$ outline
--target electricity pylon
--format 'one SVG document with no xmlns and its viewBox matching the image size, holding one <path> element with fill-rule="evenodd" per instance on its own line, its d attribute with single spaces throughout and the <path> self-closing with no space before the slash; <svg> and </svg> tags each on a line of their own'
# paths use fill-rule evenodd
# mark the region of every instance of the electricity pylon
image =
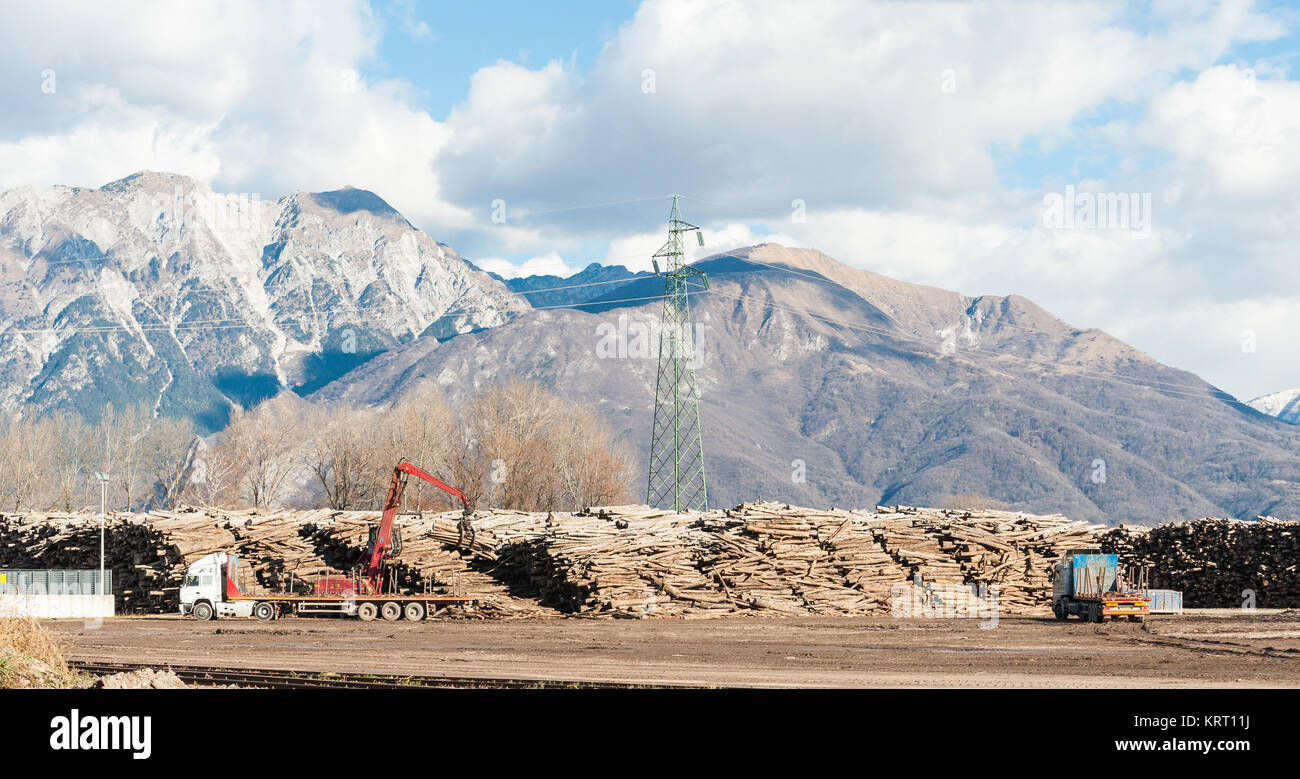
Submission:
<svg viewBox="0 0 1300 779">
<path fill-rule="evenodd" d="M 647 504 L 658 508 L 671 508 L 678 512 L 708 510 L 708 504 L 698 396 L 693 365 L 697 354 L 689 308 L 689 287 L 708 289 L 708 282 L 703 272 L 685 263 L 682 241 L 682 233 L 696 231 L 701 247 L 704 243 L 698 227 L 682 221 L 678 205 L 678 196 L 674 195 L 669 222 L 669 240 L 652 259 L 656 274 L 665 277 L 665 292 L 659 339 L 658 367 L 648 473 Z M 660 259 L 666 262 L 666 270 L 660 268 Z"/>
</svg>

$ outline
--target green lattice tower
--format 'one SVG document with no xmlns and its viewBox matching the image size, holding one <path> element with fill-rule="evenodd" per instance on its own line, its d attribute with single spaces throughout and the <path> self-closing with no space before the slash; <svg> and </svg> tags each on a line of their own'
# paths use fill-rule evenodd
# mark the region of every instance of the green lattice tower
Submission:
<svg viewBox="0 0 1300 779">
<path fill-rule="evenodd" d="M 677 511 L 708 511 L 708 504 L 698 394 L 692 362 L 696 354 L 689 305 L 689 289 L 708 289 L 706 275 L 685 263 L 681 234 L 700 229 L 682 220 L 678 205 L 678 196 L 674 196 L 669 223 L 669 240 L 654 256 L 655 271 L 665 278 L 665 296 L 659 336 L 659 355 L 648 473 L 647 504 L 658 508 L 671 508 Z"/>
</svg>

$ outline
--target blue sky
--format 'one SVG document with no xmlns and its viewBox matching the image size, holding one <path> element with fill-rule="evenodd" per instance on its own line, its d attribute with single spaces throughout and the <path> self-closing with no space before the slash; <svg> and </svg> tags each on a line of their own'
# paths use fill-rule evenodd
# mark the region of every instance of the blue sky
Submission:
<svg viewBox="0 0 1300 779">
<path fill-rule="evenodd" d="M 1055 2 L 871 3 L 860 0 L 657 0 L 568 3 L 411 3 L 386 0 L 236 1 L 168 5 L 60 0 L 5 20 L 0 47 L 0 188 L 62 184 L 96 187 L 144 168 L 184 174 L 219 191 L 255 193 L 266 199 L 351 185 L 375 191 L 426 232 L 482 266 L 504 274 L 574 272 L 595 259 L 642 269 L 663 240 L 668 193 L 682 193 L 685 217 L 703 226 L 710 252 L 766 240 L 820 250 L 849 265 L 973 295 L 1021 293 L 1077 326 L 1102 328 L 1167 363 L 1192 370 L 1243 399 L 1300 385 L 1300 267 L 1293 261 L 1300 230 L 1300 7 L 1279 2 Z M 1052 225 L 1046 204 L 1071 192 L 1090 197 L 1123 194 L 1150 201 L 1149 220 Z M 509 217 L 492 219 L 497 202 Z"/>
<path fill-rule="evenodd" d="M 399 77 L 421 89 L 423 106 L 435 117 L 443 120 L 452 107 L 465 98 L 470 77 L 479 69 L 503 60 L 534 66 L 553 60 L 573 63 L 577 71 L 585 74 L 602 47 L 635 12 L 636 3 L 625 0 L 588 0 L 581 2 L 522 2 L 518 0 L 496 0 L 490 3 L 462 2 L 381 2 L 374 7 L 385 28 L 378 60 L 361 71 L 373 78 Z"/>
</svg>

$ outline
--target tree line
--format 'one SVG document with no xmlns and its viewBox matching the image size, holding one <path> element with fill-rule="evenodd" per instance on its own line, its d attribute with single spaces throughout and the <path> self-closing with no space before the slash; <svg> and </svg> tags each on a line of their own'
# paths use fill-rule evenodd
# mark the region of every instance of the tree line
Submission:
<svg viewBox="0 0 1300 779">
<path fill-rule="evenodd" d="M 592 409 L 567 401 L 529 382 L 488 386 L 454 410 L 436 384 L 419 385 L 386 407 L 363 407 L 341 402 L 315 404 L 285 392 L 249 409 L 236 408 L 224 431 L 200 438 L 190 420 L 154 415 L 150 406 L 107 407 L 94 423 L 64 412 L 37 418 L 10 415 L 0 418 L 0 511 L 98 509 L 100 488 L 94 472 L 106 473 L 109 510 L 171 508 L 184 504 L 229 508 L 326 507 L 337 509 L 374 509 L 385 499 L 392 469 L 399 459 L 408 459 L 462 490 L 475 508 L 499 507 L 520 510 L 573 510 L 587 506 L 631 501 L 632 456 L 624 442 L 618 440 Z M 407 488 L 406 507 L 421 510 L 459 506 L 454 498 L 414 478 Z"/>
</svg>

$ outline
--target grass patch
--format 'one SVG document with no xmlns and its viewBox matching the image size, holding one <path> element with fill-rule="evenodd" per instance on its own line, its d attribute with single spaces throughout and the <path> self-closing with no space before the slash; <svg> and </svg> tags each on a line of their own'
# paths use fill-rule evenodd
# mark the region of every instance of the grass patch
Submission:
<svg viewBox="0 0 1300 779">
<path fill-rule="evenodd" d="M 88 686 L 91 682 L 90 677 L 73 671 L 69 668 L 56 637 L 35 619 L 28 617 L 0 618 L 0 689 L 25 688 L 71 688 Z"/>
</svg>

